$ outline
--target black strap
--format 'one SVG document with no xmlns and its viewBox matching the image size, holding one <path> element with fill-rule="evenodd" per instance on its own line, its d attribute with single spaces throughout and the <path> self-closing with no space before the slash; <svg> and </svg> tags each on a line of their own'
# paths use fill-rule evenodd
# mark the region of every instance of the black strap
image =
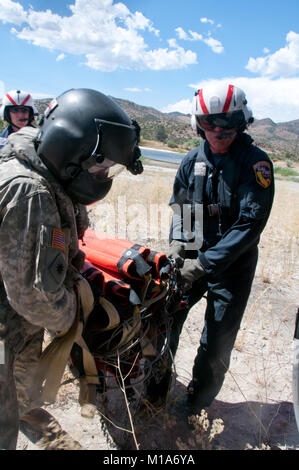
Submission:
<svg viewBox="0 0 299 470">
<path fill-rule="evenodd" d="M 207 151 L 208 149 L 205 142 L 200 145 L 196 158 L 194 166 L 194 199 L 195 203 L 200 204 L 204 204 L 204 193 L 206 185 L 208 170 L 207 160 L 205 154 L 205 150 Z M 195 174 L 195 169 L 197 164 L 202 164 L 200 174 Z M 204 167 L 205 164 L 205 169 Z"/>
<path fill-rule="evenodd" d="M 295 328 L 294 337 L 295 339 L 299 339 L 299 308 L 298 308 L 296 317 Z"/>
<path fill-rule="evenodd" d="M 151 270 L 151 266 L 148 265 L 143 258 L 141 254 L 137 251 L 141 246 L 141 245 L 136 244 L 131 247 L 125 250 L 122 255 L 117 264 L 117 267 L 119 271 L 123 272 L 122 269 L 125 263 L 128 259 L 132 259 L 134 262 L 136 270 L 136 273 L 141 277 L 142 277 Z"/>
</svg>

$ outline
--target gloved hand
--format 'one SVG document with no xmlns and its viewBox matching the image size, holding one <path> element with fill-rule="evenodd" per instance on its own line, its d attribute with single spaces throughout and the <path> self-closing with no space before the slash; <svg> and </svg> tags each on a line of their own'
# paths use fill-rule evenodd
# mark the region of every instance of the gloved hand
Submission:
<svg viewBox="0 0 299 470">
<path fill-rule="evenodd" d="M 192 286 L 193 282 L 200 278 L 206 274 L 205 270 L 203 269 L 198 260 L 199 259 L 186 259 L 183 266 L 180 271 L 181 275 L 181 279 L 183 284 L 183 290 L 185 291 L 189 290 Z"/>
<path fill-rule="evenodd" d="M 181 241 L 175 240 L 173 240 L 170 245 L 167 255 L 170 258 L 174 259 L 179 267 L 182 267 L 184 262 L 185 256 L 185 249 L 186 243 Z"/>
</svg>

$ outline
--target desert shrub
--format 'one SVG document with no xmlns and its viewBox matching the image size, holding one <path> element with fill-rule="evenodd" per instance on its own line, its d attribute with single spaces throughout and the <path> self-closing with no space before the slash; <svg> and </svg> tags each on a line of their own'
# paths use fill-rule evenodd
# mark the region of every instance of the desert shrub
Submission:
<svg viewBox="0 0 299 470">
<path fill-rule="evenodd" d="M 177 148 L 178 146 L 178 144 L 172 141 L 168 141 L 167 143 L 168 147 L 173 148 Z"/>
<path fill-rule="evenodd" d="M 201 139 L 199 138 L 192 138 L 194 139 L 190 139 L 184 142 L 183 146 L 187 149 L 189 149 L 197 147 L 200 145 Z"/>
<path fill-rule="evenodd" d="M 156 134 L 155 135 L 157 140 L 163 142 L 165 142 L 168 136 L 164 126 L 163 125 L 159 125 L 156 130 Z"/>
<path fill-rule="evenodd" d="M 274 173 L 283 176 L 299 176 L 299 174 L 297 171 L 290 168 L 286 168 L 277 166 L 278 167 L 274 167 Z"/>
<path fill-rule="evenodd" d="M 283 161 L 284 159 L 287 163 L 290 162 L 298 160 L 298 158 L 296 158 L 296 151 L 294 152 L 286 151 L 285 153 L 284 151 L 283 157 Z"/>
<path fill-rule="evenodd" d="M 224 425 L 223 420 L 218 418 L 213 420 L 211 424 L 208 418 L 208 413 L 203 409 L 199 415 L 195 415 L 189 416 L 188 421 L 193 427 L 188 442 L 184 442 L 181 438 L 178 438 L 176 442 L 179 449 L 182 450 L 194 449 L 207 450 L 218 450 L 214 447 L 214 443 L 213 441 L 216 435 L 218 435 L 222 433 L 224 429 Z"/>
</svg>

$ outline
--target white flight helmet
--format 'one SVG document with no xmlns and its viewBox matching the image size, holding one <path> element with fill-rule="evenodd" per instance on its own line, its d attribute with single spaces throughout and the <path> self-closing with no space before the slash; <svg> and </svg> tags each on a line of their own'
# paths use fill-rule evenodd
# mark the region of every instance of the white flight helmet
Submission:
<svg viewBox="0 0 299 470">
<path fill-rule="evenodd" d="M 33 120 L 35 115 L 38 115 L 38 111 L 34 104 L 34 102 L 30 93 L 20 90 L 12 90 L 5 94 L 2 100 L 2 103 L 0 109 L 0 118 L 1 118 L 10 123 L 10 117 L 9 108 L 17 106 L 24 107 L 28 107 L 29 113 L 29 124 Z"/>
<path fill-rule="evenodd" d="M 200 134 L 203 129 L 200 129 L 199 122 L 200 118 L 210 120 L 211 122 L 215 119 L 223 120 L 223 126 L 225 126 L 225 121 L 227 121 L 227 127 L 233 125 L 242 131 L 253 121 L 252 113 L 251 109 L 247 106 L 247 102 L 245 94 L 243 90 L 231 84 L 225 84 L 221 83 L 216 85 L 210 85 L 198 90 L 193 98 L 191 124 L 192 128 Z"/>
</svg>

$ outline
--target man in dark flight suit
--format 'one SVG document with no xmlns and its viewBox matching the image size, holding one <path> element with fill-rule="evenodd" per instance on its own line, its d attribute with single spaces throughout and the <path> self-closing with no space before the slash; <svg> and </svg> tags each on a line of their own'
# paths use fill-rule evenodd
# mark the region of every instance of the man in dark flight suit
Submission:
<svg viewBox="0 0 299 470">
<path fill-rule="evenodd" d="M 169 257 L 175 259 L 180 266 L 187 307 L 174 313 L 171 335 L 171 350 L 174 357 L 177 348 L 182 327 L 190 309 L 206 294 L 207 302 L 204 327 L 192 372 L 192 379 L 187 388 L 187 402 L 198 409 L 209 406 L 220 390 L 230 363 L 230 357 L 249 296 L 258 258 L 258 243 L 270 213 L 274 194 L 273 167 L 268 155 L 252 143 L 253 139 L 244 131 L 253 120 L 251 111 L 248 107 L 244 92 L 231 84 L 200 89 L 194 96 L 191 125 L 203 139 L 199 147 L 192 150 L 185 156 L 176 175 L 170 204 L 174 212 L 171 228 Z M 150 403 L 163 402 L 169 389 L 170 371 L 156 388 L 152 378 L 147 388 L 147 397 Z M 191 215 L 190 230 L 183 215 L 188 207 Z M 196 207 L 202 210 L 196 212 Z"/>
</svg>

